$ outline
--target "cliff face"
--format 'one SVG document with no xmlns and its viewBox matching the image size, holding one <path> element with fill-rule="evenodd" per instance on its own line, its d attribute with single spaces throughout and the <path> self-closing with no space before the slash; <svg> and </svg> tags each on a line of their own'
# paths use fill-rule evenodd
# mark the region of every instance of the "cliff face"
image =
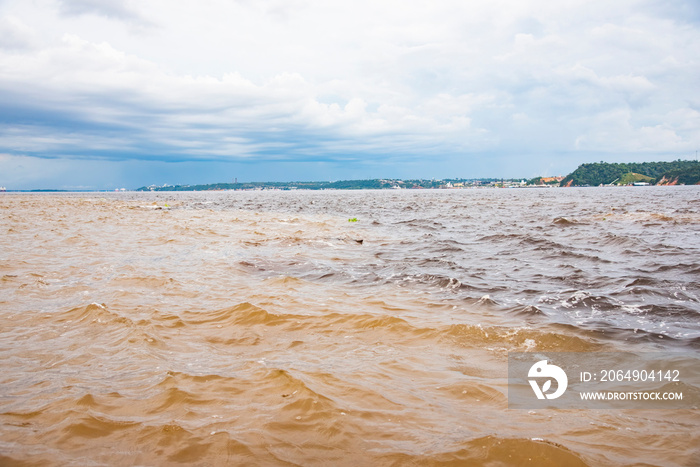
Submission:
<svg viewBox="0 0 700 467">
<path fill-rule="evenodd" d="M 678 183 L 678 178 L 677 178 L 670 180 L 668 179 L 664 176 L 657 183 L 657 185 L 667 185 L 665 186 L 677 185 Z"/>
</svg>

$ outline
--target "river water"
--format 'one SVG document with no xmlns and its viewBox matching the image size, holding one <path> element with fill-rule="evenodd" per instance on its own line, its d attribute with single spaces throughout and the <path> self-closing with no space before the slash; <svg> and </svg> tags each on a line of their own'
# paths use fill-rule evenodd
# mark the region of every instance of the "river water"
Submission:
<svg viewBox="0 0 700 467">
<path fill-rule="evenodd" d="M 276 192 L 5 194 L 0 197 L 0 465 L 517 465 L 550 466 L 571 465 L 698 465 L 700 457 L 700 411 L 696 410 L 508 410 L 507 356 L 512 351 L 629 352 L 700 350 L 700 187 L 637 187 L 633 188 Z"/>
</svg>

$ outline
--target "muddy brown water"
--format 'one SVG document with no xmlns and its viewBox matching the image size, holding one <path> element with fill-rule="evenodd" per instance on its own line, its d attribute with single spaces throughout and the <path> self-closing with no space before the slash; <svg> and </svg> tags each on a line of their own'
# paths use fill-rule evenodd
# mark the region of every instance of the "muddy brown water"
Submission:
<svg viewBox="0 0 700 467">
<path fill-rule="evenodd" d="M 1 194 L 0 207 L 0 465 L 552 465 L 698 465 L 700 457 L 699 410 L 513 410 L 507 408 L 507 356 L 509 351 L 700 351 L 700 187 L 638 187 L 619 189 L 524 189 L 427 191 Z"/>
</svg>

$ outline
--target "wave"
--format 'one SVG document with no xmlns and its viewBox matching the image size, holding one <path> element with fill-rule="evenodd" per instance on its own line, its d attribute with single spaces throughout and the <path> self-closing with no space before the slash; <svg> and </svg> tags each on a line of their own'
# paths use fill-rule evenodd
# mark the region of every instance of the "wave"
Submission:
<svg viewBox="0 0 700 467">
<path fill-rule="evenodd" d="M 109 323 L 122 324 L 128 326 L 136 325 L 132 319 L 110 310 L 106 304 L 101 304 L 94 302 L 86 306 L 77 307 L 61 313 L 49 314 L 45 315 L 45 319 L 50 318 L 53 322 L 60 323 Z"/>
<path fill-rule="evenodd" d="M 526 465 L 531 464 L 546 467 L 566 466 L 583 467 L 590 465 L 577 453 L 557 443 L 551 442 L 541 438 L 506 438 L 495 436 L 487 436 L 464 442 L 460 448 L 449 452 L 440 452 L 429 454 L 388 454 L 381 457 L 380 465 L 436 466 L 453 465 Z"/>
<path fill-rule="evenodd" d="M 552 224 L 563 227 L 574 226 L 578 225 L 583 223 L 576 220 L 567 218 L 565 217 L 557 217 L 552 220 Z"/>
<path fill-rule="evenodd" d="M 244 325 L 267 324 L 274 325 L 288 320 L 290 318 L 269 313 L 265 310 L 248 302 L 244 302 L 234 306 L 209 312 L 196 312 L 188 311 L 181 314 L 181 317 L 186 324 L 192 326 L 201 326 L 201 325 L 229 327 L 229 326 Z"/>
<path fill-rule="evenodd" d="M 467 347 L 488 345 L 494 347 L 514 351 L 533 351 L 537 350 L 544 351 L 583 352 L 600 350 L 604 345 L 588 337 L 580 337 L 575 334 L 584 334 L 580 329 L 572 328 L 564 328 L 560 331 L 552 330 L 548 331 L 524 327 L 512 329 L 474 325 L 457 324 L 446 328 L 441 334 L 441 339 L 447 339 L 458 345 Z M 570 330 L 575 332 L 565 332 Z"/>
</svg>

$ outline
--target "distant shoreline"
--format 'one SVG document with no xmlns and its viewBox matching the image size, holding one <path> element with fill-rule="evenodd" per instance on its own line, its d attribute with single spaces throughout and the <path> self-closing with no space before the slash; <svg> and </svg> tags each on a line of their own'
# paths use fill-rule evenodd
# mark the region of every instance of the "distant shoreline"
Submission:
<svg viewBox="0 0 700 467">
<path fill-rule="evenodd" d="M 700 185 L 700 161 L 680 160 L 669 162 L 617 163 L 602 162 L 581 164 L 576 170 L 566 176 L 525 178 L 470 178 L 434 179 L 371 179 L 328 181 L 254 182 L 242 182 L 187 185 L 175 185 L 169 184 L 144 186 L 136 189 L 92 190 L 41 189 L 19 190 L 8 190 L 3 188 L 0 192 L 19 193 L 98 193 L 121 192 L 165 192 L 188 191 L 234 191 L 355 190 L 452 189 L 497 188 L 538 188 L 575 187 L 673 185 Z"/>
<path fill-rule="evenodd" d="M 331 182 L 274 182 L 222 183 L 202 185 L 152 185 L 139 188 L 137 191 L 232 191 L 277 190 L 295 190 L 299 189 L 316 190 L 410 189 L 424 189 L 493 188 L 551 187 L 631 185 L 693 185 L 700 184 L 700 162 L 676 160 L 671 162 L 609 163 L 605 162 L 582 164 L 568 176 L 524 178 L 495 178 L 411 179 L 407 180 L 390 179 L 347 180 Z"/>
<path fill-rule="evenodd" d="M 291 189 L 272 188 L 252 189 L 226 189 L 170 190 L 162 188 L 155 190 L 54 190 L 47 189 L 43 190 L 7 190 L 4 192 L 0 192 L 0 198 L 3 194 L 10 195 L 39 195 L 62 194 L 126 194 L 149 193 L 167 193 L 190 192 L 204 193 L 208 192 L 215 193 L 244 192 L 292 192 L 296 191 L 301 192 L 318 192 L 322 191 L 326 192 L 333 191 L 341 192 L 352 191 L 394 191 L 390 189 L 367 188 L 361 189 L 338 189 L 334 188 L 324 189 L 311 189 L 307 188 Z M 394 190 L 397 191 L 442 191 L 512 189 L 548 189 L 571 188 L 596 189 L 599 188 L 616 188 L 669 187 L 674 186 L 678 187 L 695 186 L 700 187 L 700 185 L 688 185 L 678 184 L 676 185 L 654 185 L 636 186 L 630 185 L 578 186 L 568 187 L 527 185 L 520 187 L 515 186 L 501 187 L 486 186 L 453 188 L 408 189 Z"/>
</svg>

